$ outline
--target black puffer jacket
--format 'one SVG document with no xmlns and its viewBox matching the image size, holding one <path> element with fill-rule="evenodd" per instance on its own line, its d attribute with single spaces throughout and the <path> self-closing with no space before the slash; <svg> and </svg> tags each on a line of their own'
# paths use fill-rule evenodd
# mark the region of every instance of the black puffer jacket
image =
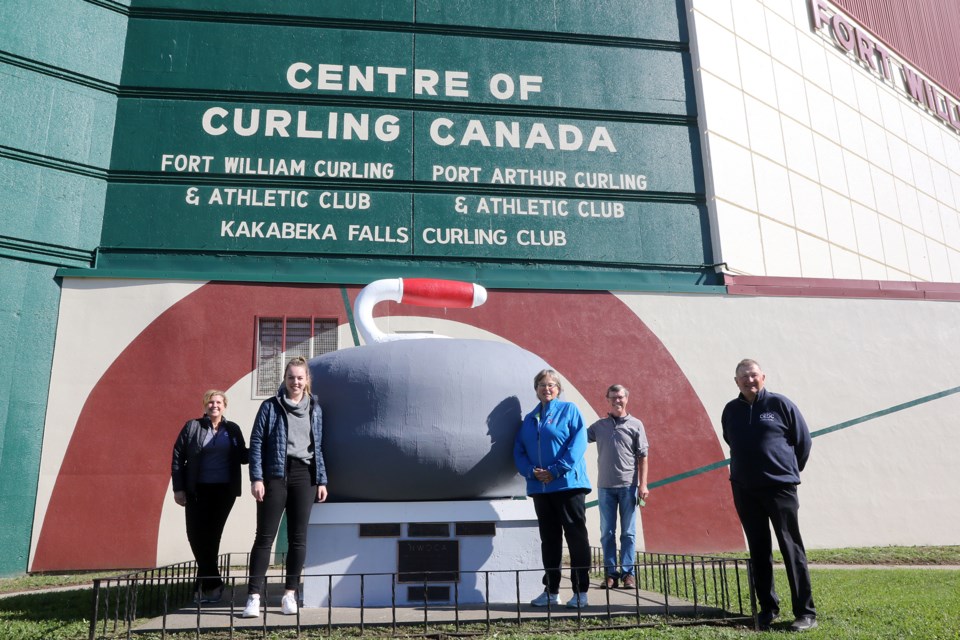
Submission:
<svg viewBox="0 0 960 640">
<path fill-rule="evenodd" d="M 174 491 L 185 491 L 190 497 L 195 493 L 200 469 L 199 460 L 202 446 L 207 430 L 212 429 L 212 423 L 206 415 L 201 418 L 188 421 L 182 429 L 174 445 L 171 466 L 171 476 Z M 231 444 L 230 463 L 230 482 L 237 496 L 241 495 L 242 480 L 241 475 L 241 464 L 248 464 L 248 451 L 240 426 L 224 419 L 219 427 L 226 429 Z"/>
</svg>

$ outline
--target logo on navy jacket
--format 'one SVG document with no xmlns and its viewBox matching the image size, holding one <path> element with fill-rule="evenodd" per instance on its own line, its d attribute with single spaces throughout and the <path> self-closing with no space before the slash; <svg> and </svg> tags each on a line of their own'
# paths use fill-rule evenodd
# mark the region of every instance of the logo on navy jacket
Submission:
<svg viewBox="0 0 960 640">
<path fill-rule="evenodd" d="M 759 421 L 766 421 L 777 422 L 777 415 L 772 412 L 764 412 L 759 415 Z"/>
</svg>

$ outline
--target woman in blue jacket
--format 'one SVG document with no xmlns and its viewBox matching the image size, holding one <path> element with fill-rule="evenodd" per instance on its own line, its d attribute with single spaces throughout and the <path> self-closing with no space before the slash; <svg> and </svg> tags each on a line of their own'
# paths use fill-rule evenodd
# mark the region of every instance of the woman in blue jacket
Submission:
<svg viewBox="0 0 960 640">
<path fill-rule="evenodd" d="M 288 552 L 287 557 L 285 591 L 281 601 L 283 614 L 296 614 L 298 609 L 297 592 L 305 558 L 307 526 L 313 503 L 326 501 L 327 495 L 327 480 L 322 450 L 322 413 L 316 396 L 311 395 L 309 369 L 305 358 L 297 357 L 288 362 L 284 375 L 284 386 L 276 396 L 263 402 L 256 417 L 250 437 L 250 469 L 251 491 L 257 502 L 257 522 L 255 539 L 250 558 L 248 597 L 242 616 L 248 618 L 259 617 L 261 604 L 260 596 L 269 562 L 270 553 L 283 513 L 287 513 Z"/>
<path fill-rule="evenodd" d="M 586 607 L 591 557 L 585 514 L 585 496 L 591 489 L 586 467 L 587 433 L 582 416 L 575 404 L 557 399 L 562 390 L 558 375 L 555 370 L 545 369 L 535 376 L 534 385 L 540 404 L 525 417 L 515 440 L 514 459 L 519 473 L 527 479 L 527 493 L 533 500 L 540 531 L 545 590 L 530 603 L 534 606 L 559 606 L 560 567 L 562 562 L 562 543 L 565 536 L 571 559 L 571 578 L 574 594 L 567 608 Z"/>
</svg>

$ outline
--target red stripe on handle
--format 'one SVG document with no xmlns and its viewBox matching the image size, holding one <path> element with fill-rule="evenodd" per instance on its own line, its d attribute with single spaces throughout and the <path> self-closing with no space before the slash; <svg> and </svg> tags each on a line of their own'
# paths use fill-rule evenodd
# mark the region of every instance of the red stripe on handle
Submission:
<svg viewBox="0 0 960 640">
<path fill-rule="evenodd" d="M 432 307 L 461 308 L 471 308 L 474 300 L 474 284 L 465 282 L 424 278 L 403 278 L 403 292 L 401 303 L 419 306 Z"/>
</svg>

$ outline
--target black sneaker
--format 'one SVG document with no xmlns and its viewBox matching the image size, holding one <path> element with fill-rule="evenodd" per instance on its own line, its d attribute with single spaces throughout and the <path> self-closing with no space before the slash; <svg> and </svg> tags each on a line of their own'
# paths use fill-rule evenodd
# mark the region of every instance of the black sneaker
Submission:
<svg viewBox="0 0 960 640">
<path fill-rule="evenodd" d="M 221 585 L 213 590 L 203 592 L 200 602 L 207 604 L 219 603 L 221 601 L 224 591 L 224 585 Z"/>
<path fill-rule="evenodd" d="M 761 611 L 758 616 L 758 626 L 761 631 L 769 630 L 772 623 L 779 618 L 779 611 L 775 610 L 770 611 Z"/>
<path fill-rule="evenodd" d="M 818 627 L 816 616 L 812 615 L 804 615 L 799 617 L 791 624 L 790 629 L 791 631 L 798 632 L 810 630 L 814 629 Z"/>
</svg>

